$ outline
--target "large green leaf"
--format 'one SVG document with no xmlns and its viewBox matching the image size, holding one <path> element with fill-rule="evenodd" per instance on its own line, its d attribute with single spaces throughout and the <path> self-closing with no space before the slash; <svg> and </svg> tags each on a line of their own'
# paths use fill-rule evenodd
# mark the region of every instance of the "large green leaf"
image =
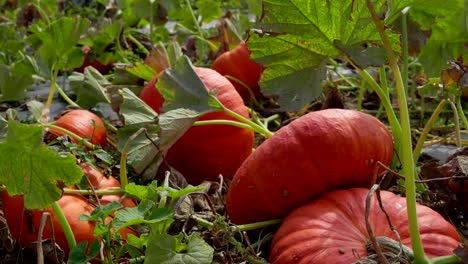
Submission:
<svg viewBox="0 0 468 264">
<path fill-rule="evenodd" d="M 8 66 L 9 65 L 0 64 L 0 102 L 9 101 L 22 101 L 26 96 L 26 90 L 32 85 L 33 81 L 32 73 L 34 72 L 29 68 L 30 71 L 24 71 L 27 67 L 27 63 L 24 61 L 18 61 Z"/>
<path fill-rule="evenodd" d="M 122 149 L 132 135 L 135 135 L 128 151 L 127 161 L 134 168 L 137 173 L 141 173 L 146 170 L 151 169 L 146 173 L 154 175 L 162 158 L 163 152 L 168 150 L 192 125 L 200 115 L 198 112 L 188 109 L 183 108 L 170 111 L 158 116 L 152 109 L 128 89 L 122 89 L 121 94 L 123 98 L 123 102 L 120 108 L 120 112 L 124 117 L 126 126 L 118 130 L 119 148 Z M 135 134 L 142 128 L 146 129 L 145 133 Z"/>
<path fill-rule="evenodd" d="M 447 61 L 452 60 L 456 60 L 461 56 L 466 59 L 468 56 L 468 48 L 466 45 L 468 42 L 468 26 L 466 23 L 468 14 L 465 9 L 461 8 L 456 12 L 454 12 L 442 19 L 438 20 L 432 28 L 432 32 L 430 37 L 422 48 L 419 58 L 426 72 L 430 76 L 440 76 L 441 70 L 447 67 Z"/>
<path fill-rule="evenodd" d="M 184 236 L 181 232 L 180 234 L 173 236 L 166 234 L 150 234 L 148 245 L 145 255 L 145 263 L 153 263 L 168 264 L 173 263 L 196 264 L 208 264 L 212 263 L 214 249 L 209 245 L 197 234 L 193 233 L 188 236 L 186 242 L 184 242 Z"/>
<path fill-rule="evenodd" d="M 83 173 L 73 156 L 62 157 L 57 153 L 48 149 L 42 142 L 42 135 L 43 131 L 41 126 L 21 124 L 11 120 L 8 125 L 8 133 L 5 141 L 0 144 L 0 178 L 0 182 L 4 184 L 10 195 L 24 195 L 26 208 L 39 209 L 49 207 L 53 202 L 58 200 L 62 196 L 62 191 L 58 186 L 69 186 L 78 182 L 81 178 Z"/>
<path fill-rule="evenodd" d="M 31 29 L 34 34 L 32 38 L 40 40 L 39 54 L 46 65 L 50 68 L 54 65 L 57 69 L 75 68 L 80 66 L 83 60 L 83 54 L 77 45 L 79 40 L 89 27 L 89 24 L 87 20 L 83 18 L 69 17 L 63 17 L 47 25 L 40 23 L 36 23 Z"/>
<path fill-rule="evenodd" d="M 193 66 L 190 60 L 187 56 L 181 56 L 173 66 L 165 71 L 158 80 L 158 88 L 164 97 L 165 100 L 164 109 L 166 111 L 182 108 L 190 109 L 200 113 L 221 110 L 222 106 L 213 93 L 209 92 L 194 70 Z"/>
<path fill-rule="evenodd" d="M 354 47 L 361 49 L 358 44 L 369 43 L 373 46 L 381 43 L 380 37 L 373 23 L 364 0 L 325 1 L 321 0 L 293 0 L 289 1 L 277 0 L 264 0 L 264 17 L 261 22 L 261 34 L 253 34 L 248 43 L 252 58 L 266 67 L 260 82 L 261 90 L 268 95 L 278 95 L 280 104 L 283 109 L 290 111 L 297 110 L 304 106 L 304 102 L 312 101 L 321 91 L 321 82 L 325 78 L 324 61 L 328 58 L 342 57 L 343 47 L 349 47 L 347 52 Z M 397 37 L 389 32 L 393 48 L 398 51 Z M 382 10 L 383 0 L 373 2 L 378 11 Z M 335 44 L 340 43 L 341 50 Z"/>
<path fill-rule="evenodd" d="M 89 109 L 97 105 L 99 102 L 110 103 L 105 87 L 112 84 L 97 70 L 91 66 L 85 68 L 84 73 L 74 72 L 69 78 L 70 88 L 76 93 L 77 97 L 76 103 L 82 108 Z"/>
</svg>

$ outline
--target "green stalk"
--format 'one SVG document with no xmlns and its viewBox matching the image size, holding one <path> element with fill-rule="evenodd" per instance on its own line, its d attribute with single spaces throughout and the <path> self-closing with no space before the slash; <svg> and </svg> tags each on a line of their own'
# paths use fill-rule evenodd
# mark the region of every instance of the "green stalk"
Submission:
<svg viewBox="0 0 468 264">
<path fill-rule="evenodd" d="M 458 112 L 459 115 L 462 120 L 462 121 L 464 125 L 465 129 L 468 129 L 468 121 L 465 115 L 462 107 L 461 102 L 460 96 L 457 96 L 456 100 L 456 104 Z"/>
<path fill-rule="evenodd" d="M 439 115 L 447 103 L 448 103 L 446 99 L 443 99 L 438 105 L 434 111 L 430 118 L 426 124 L 422 132 L 414 149 L 413 154 L 413 162 L 416 163 L 419 157 L 425 141 L 434 123 L 437 119 Z"/>
<path fill-rule="evenodd" d="M 402 135 L 401 128 L 399 121 L 391 104 L 388 94 L 386 94 L 379 84 L 375 80 L 369 73 L 368 71 L 362 69 L 356 65 L 354 63 L 351 59 L 344 56 L 347 60 L 359 73 L 363 78 L 372 88 L 378 95 L 380 100 L 386 111 L 387 115 L 393 135 L 395 143 L 395 148 L 399 154 L 401 147 L 401 139 Z"/>
<path fill-rule="evenodd" d="M 245 88 L 248 91 L 250 98 L 256 106 L 257 106 L 261 109 L 263 109 L 262 105 L 256 100 L 255 95 L 252 90 L 246 83 L 239 79 L 230 75 L 224 75 L 224 77 L 231 81 L 232 81 L 239 84 Z"/>
<path fill-rule="evenodd" d="M 55 63 L 52 67 L 51 81 L 51 85 L 49 91 L 48 97 L 45 106 L 45 108 L 50 111 L 50 109 L 53 99 L 55 91 L 57 76 L 58 78 L 58 70 L 55 69 Z"/>
<path fill-rule="evenodd" d="M 55 80 L 53 85 L 54 85 L 58 92 L 67 103 L 72 106 L 76 107 L 80 107 L 79 105 L 75 103 L 72 99 L 67 96 L 66 94 L 56 82 Z"/>
<path fill-rule="evenodd" d="M 83 145 L 91 149 L 93 149 L 96 147 L 92 143 L 76 134 L 64 128 L 51 124 L 41 124 L 42 127 L 51 128 L 55 130 L 57 130 L 65 134 L 78 141 L 83 143 Z"/>
<path fill-rule="evenodd" d="M 248 125 L 255 131 L 259 133 L 268 138 L 273 136 L 275 134 L 264 127 L 259 125 L 247 118 L 227 108 L 223 105 L 220 103 L 222 106 L 224 111 L 231 116 Z"/>
<path fill-rule="evenodd" d="M 459 116 L 457 108 L 454 103 L 450 100 L 448 100 L 448 102 L 451 107 L 454 114 L 455 135 L 455 137 L 456 146 L 461 148 L 461 142 L 460 129 L 459 120 Z"/>
<path fill-rule="evenodd" d="M 120 175 L 121 189 L 122 187 L 123 191 L 128 183 L 127 170 L 126 166 L 127 164 L 127 158 L 128 152 L 130 145 L 136 137 L 140 135 L 141 133 L 145 131 L 145 128 L 140 128 L 137 132 L 130 136 L 123 148 L 121 153 L 120 166 Z"/>
<path fill-rule="evenodd" d="M 74 248 L 76 246 L 76 242 L 73 231 L 72 230 L 62 210 L 57 201 L 55 201 L 52 205 L 52 207 L 53 211 L 57 218 L 64 232 L 68 245 L 70 249 Z"/>
<path fill-rule="evenodd" d="M 247 224 L 241 225 L 237 225 L 229 226 L 230 230 L 233 232 L 240 232 L 253 230 L 262 228 L 281 223 L 282 219 L 274 219 L 276 220 L 271 220 L 254 223 Z M 201 226 L 207 228 L 213 228 L 214 224 L 211 222 L 199 217 L 192 215 L 191 218 L 192 218 Z"/>
<path fill-rule="evenodd" d="M 446 256 L 436 257 L 431 259 L 431 264 L 448 264 L 459 263 L 463 263 L 463 260 L 459 257 L 455 255 L 449 255 L 451 256 Z"/>
<path fill-rule="evenodd" d="M 235 121 L 229 120 L 224 120 L 218 119 L 220 120 L 211 120 L 199 121 L 195 121 L 193 124 L 193 126 L 215 125 L 229 125 L 242 128 L 251 130 L 256 131 L 254 128 L 247 124 Z"/>
<path fill-rule="evenodd" d="M 367 81 L 363 80 L 360 85 L 359 87 L 358 98 L 357 105 L 357 109 L 358 111 L 362 111 L 362 104 L 365 90 L 366 86 L 366 82 Z"/>
<path fill-rule="evenodd" d="M 371 0 L 366 0 L 367 6 L 371 14 L 374 23 L 378 31 L 388 58 L 389 65 L 392 71 L 396 86 L 399 103 L 401 128 L 401 147 L 402 169 L 402 173 L 405 177 L 405 184 L 407 205 L 408 221 L 412 246 L 415 258 L 413 264 L 426 264 L 430 263 L 429 259 L 426 257 L 421 240 L 417 215 L 416 202 L 415 171 L 415 164 L 413 161 L 413 157 L 411 137 L 410 122 L 409 114 L 406 97 L 406 93 L 398 63 L 392 50 L 390 42 L 385 32 L 385 27 L 379 17 L 375 10 Z"/>
<path fill-rule="evenodd" d="M 63 192 L 64 194 L 75 195 L 95 195 L 99 196 L 106 195 L 120 195 L 125 194 L 125 191 L 122 189 L 117 187 L 113 189 L 99 190 L 81 190 L 65 188 L 64 187 Z"/>
</svg>

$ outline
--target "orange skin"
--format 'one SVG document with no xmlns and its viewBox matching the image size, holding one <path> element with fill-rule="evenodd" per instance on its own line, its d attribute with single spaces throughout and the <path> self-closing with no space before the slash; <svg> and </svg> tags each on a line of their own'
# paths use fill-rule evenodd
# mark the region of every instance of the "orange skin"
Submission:
<svg viewBox="0 0 468 264">
<path fill-rule="evenodd" d="M 55 121 L 54 125 L 64 128 L 72 132 L 85 139 L 89 140 L 92 144 L 101 146 L 105 147 L 107 143 L 107 132 L 104 123 L 100 117 L 93 113 L 87 110 L 77 109 L 79 110 L 72 110 L 68 112 L 59 118 Z M 58 136 L 62 136 L 65 134 L 60 131 L 53 129 L 51 129 L 48 131 Z M 75 143 L 78 143 L 78 141 L 74 139 L 71 140 Z"/>
<path fill-rule="evenodd" d="M 251 90 L 254 96 L 260 96 L 261 94 L 260 88 L 258 83 L 261 77 L 263 69 L 261 64 L 259 64 L 250 58 L 250 53 L 245 42 L 246 41 L 241 41 L 237 47 L 220 55 L 212 64 L 211 68 L 215 70 L 224 76 L 232 76 L 246 84 Z M 251 95 L 247 89 L 241 84 L 233 80 L 230 80 L 236 89 L 244 100 L 250 100 Z"/>
<path fill-rule="evenodd" d="M 217 181 L 220 174 L 224 177 L 230 179 L 242 163 L 252 152 L 254 133 L 250 130 L 227 125 L 209 125 L 203 126 L 191 127 L 168 151 L 166 157 L 169 164 L 182 173 L 190 184 L 198 184 L 204 181 Z M 212 69 L 199 67 L 195 67 L 195 71 L 205 85 L 210 90 L 217 90 L 217 97 L 222 104 L 229 109 L 247 118 L 249 115 L 242 99 L 231 83 L 224 77 Z M 155 86 L 146 86 L 139 97 L 155 110 L 160 113 L 163 100 L 164 100 Z M 216 120 L 221 119 L 238 121 L 224 112 L 212 112 L 200 116 L 197 120 Z M 157 76 L 155 82 L 157 87 Z"/>
</svg>

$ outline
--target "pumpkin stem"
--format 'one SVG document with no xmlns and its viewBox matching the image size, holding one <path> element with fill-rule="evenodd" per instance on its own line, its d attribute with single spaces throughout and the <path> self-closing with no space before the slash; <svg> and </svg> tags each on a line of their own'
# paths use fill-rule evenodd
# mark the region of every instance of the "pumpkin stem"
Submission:
<svg viewBox="0 0 468 264">
<path fill-rule="evenodd" d="M 416 203 L 415 169 L 415 165 L 413 161 L 413 156 L 409 113 L 408 108 L 405 87 L 399 67 L 388 37 L 385 31 L 385 27 L 375 9 L 371 0 L 366 0 L 367 7 L 372 17 L 374 23 L 382 41 L 395 82 L 399 102 L 401 129 L 401 140 L 402 174 L 406 176 L 405 184 L 407 204 L 408 222 L 409 222 L 411 242 L 415 257 L 414 263 L 423 264 L 430 263 L 430 260 L 426 257 L 421 240 L 417 216 Z"/>
</svg>

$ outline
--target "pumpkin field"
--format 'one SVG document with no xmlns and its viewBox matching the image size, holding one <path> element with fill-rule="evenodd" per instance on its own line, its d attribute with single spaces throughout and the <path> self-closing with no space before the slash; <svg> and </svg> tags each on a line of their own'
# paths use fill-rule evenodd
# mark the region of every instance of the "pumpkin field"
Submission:
<svg viewBox="0 0 468 264">
<path fill-rule="evenodd" d="M 432 264 L 468 263 L 468 47 L 468 1 L 462 0 L 128 0 L 0 0 L 0 257 L 0 263 L 107 264 L 121 263 L 170 264 L 332 264 L 393 264 L 397 263 Z"/>
</svg>

